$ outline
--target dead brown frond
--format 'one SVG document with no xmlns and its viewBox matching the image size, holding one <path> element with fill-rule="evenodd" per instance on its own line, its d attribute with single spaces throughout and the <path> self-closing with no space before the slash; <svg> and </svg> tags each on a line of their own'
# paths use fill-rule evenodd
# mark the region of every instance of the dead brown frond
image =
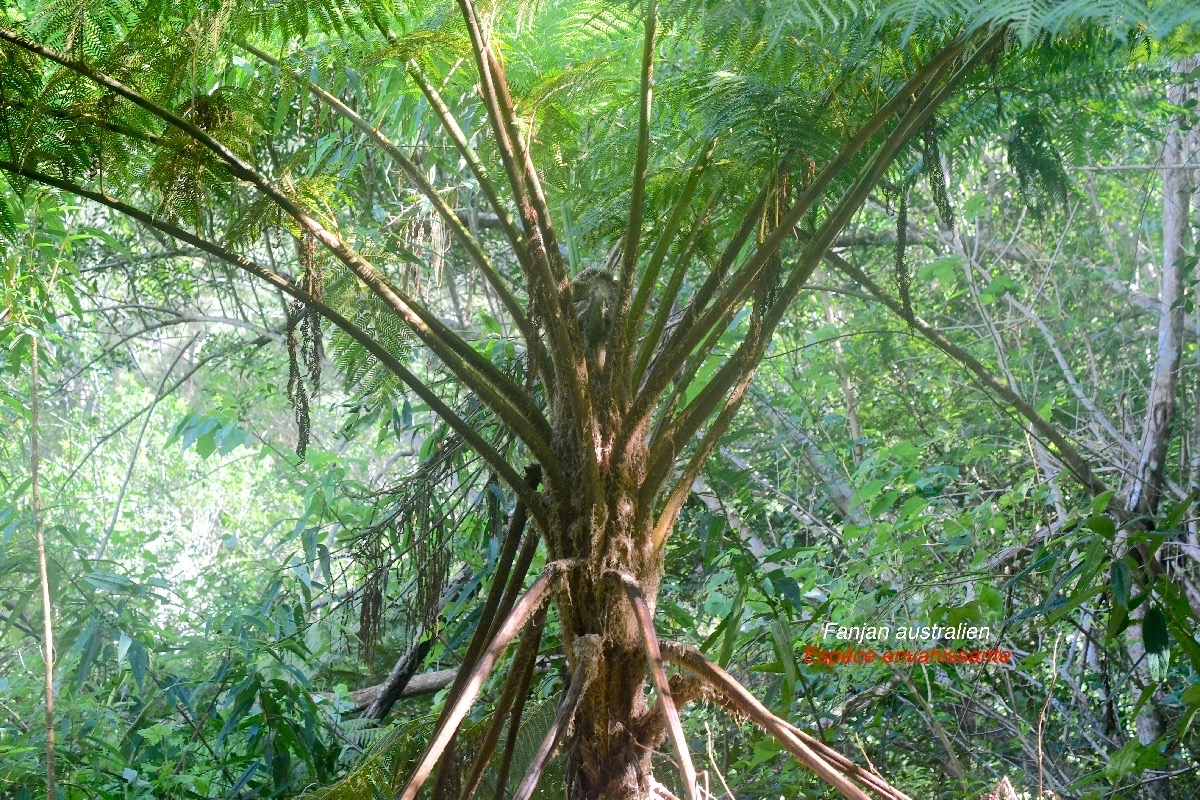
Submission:
<svg viewBox="0 0 1200 800">
<path fill-rule="evenodd" d="M 778 741 L 802 763 L 849 800 L 870 800 L 854 780 L 885 800 L 913 800 L 891 785 L 881 776 L 857 765 L 821 741 L 774 715 L 734 678 L 692 646 L 674 642 L 662 642 L 662 651 L 666 660 L 688 671 L 711 684 L 714 690 L 714 701 L 743 715 Z"/>
</svg>

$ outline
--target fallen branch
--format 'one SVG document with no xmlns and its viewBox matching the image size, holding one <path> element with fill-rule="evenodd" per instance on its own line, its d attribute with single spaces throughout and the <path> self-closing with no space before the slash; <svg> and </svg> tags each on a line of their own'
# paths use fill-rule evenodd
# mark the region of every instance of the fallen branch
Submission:
<svg viewBox="0 0 1200 800">
<path fill-rule="evenodd" d="M 432 671 L 415 675 L 410 678 L 397 695 L 397 699 L 406 698 L 434 693 L 450 685 L 459 671 L 452 668 Z M 387 682 L 352 691 L 350 696 L 355 705 L 355 709 L 365 709 L 372 704 L 388 684 Z"/>
<path fill-rule="evenodd" d="M 430 625 L 420 624 L 417 629 L 410 644 L 395 663 L 384 683 L 379 686 L 379 690 L 375 695 L 363 714 L 367 719 L 381 720 L 387 715 L 423 662 L 434 642 L 437 630 L 442 623 L 443 614 Z M 448 597 L 470 581 L 471 573 L 464 565 L 452 579 L 444 591 L 440 604 L 444 605 Z"/>
</svg>

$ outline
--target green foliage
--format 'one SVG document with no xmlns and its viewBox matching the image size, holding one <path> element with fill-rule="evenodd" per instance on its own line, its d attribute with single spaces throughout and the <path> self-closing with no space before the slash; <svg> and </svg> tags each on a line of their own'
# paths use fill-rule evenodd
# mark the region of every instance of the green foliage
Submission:
<svg viewBox="0 0 1200 800">
<path fill-rule="evenodd" d="M 44 782 L 26 447 L 28 342 L 37 335 L 50 345 L 48 511 L 58 643 L 60 769 L 65 797 L 393 797 L 424 748 L 444 696 L 403 699 L 390 729 L 361 718 L 349 691 L 379 683 L 412 644 L 430 644 L 423 668 L 454 667 L 477 622 L 512 502 L 474 452 L 356 338 L 209 257 L 28 181 L 12 165 L 87 184 L 295 279 L 408 368 L 514 464 L 532 457 L 487 407 L 429 355 L 397 313 L 195 138 L 79 76 L 8 44 L 0 46 L 0 159 L 11 165 L 0 185 L 0 368 L 0 443 L 0 795 L 31 798 Z M 1033 792 L 1036 751 L 1048 754 L 1059 795 L 1132 796 L 1140 779 L 1173 774 L 1192 791 L 1200 692 L 1196 610 L 1178 583 L 1146 573 L 1141 555 L 1163 552 L 1186 564 L 1195 496 L 1178 497 L 1151 520 L 1122 518 L 1114 493 L 1093 497 L 1069 481 L 1054 450 L 1003 402 L 856 282 L 823 268 L 784 319 L 737 418 L 671 539 L 655 616 L 663 637 L 695 642 L 786 717 L 870 762 L 915 798 L 984 793 L 1005 773 Z M 1112 283 L 1150 285 L 1141 269 L 1158 199 L 1132 180 L 1079 170 L 1119 155 L 1150 164 L 1169 110 L 1156 95 L 1168 49 L 1187 50 L 1196 8 L 1184 3 L 974 2 L 662 3 L 644 237 L 663 237 L 692 163 L 714 147 L 686 210 L 716 209 L 694 227 L 694 258 L 678 272 L 685 297 L 702 287 L 730 234 L 765 184 L 784 208 L 898 87 L 960 31 L 1006 27 L 1013 37 L 904 148 L 836 249 L 874 276 L 897 276 L 900 305 L 944 332 L 1085 451 L 1104 479 L 1126 470 L 1117 453 L 1145 413 L 1144 366 L 1156 335 Z M 303 78 L 331 91 L 412 157 L 496 263 L 503 286 L 528 289 L 488 215 L 480 179 L 466 167 L 409 70 L 427 73 L 491 175 L 504 173 L 478 98 L 466 29 L 451 3 L 182 3 L 94 0 L 11 6 L 3 24 L 109 74 L 222 143 L 409 293 L 541 407 L 546 395 L 514 326 L 423 194 L 355 127 L 312 99 Z M 529 137 L 573 275 L 603 263 L 630 217 L 641 5 L 532 2 L 484 9 L 512 88 L 517 124 Z M 1011 671 L 946 666 L 911 672 L 912 689 L 890 668 L 832 669 L 804 661 L 827 623 L 987 625 L 1019 658 Z M 685 712 L 692 750 L 741 797 L 818 796 L 819 786 L 769 739 L 709 704 Z M 540 678 L 518 733 L 510 791 L 550 724 L 563 684 Z M 676 399 L 687 409 L 748 334 L 750 311 L 737 309 Z M 462 734 L 463 772 L 491 716 L 503 665 Z M 1137 713 L 1153 706 L 1165 721 L 1154 744 L 1135 743 Z M 551 673 L 564 668 L 553 622 L 542 649 Z M 869 163 L 864 152 L 832 183 L 831 198 Z M 287 453 L 295 436 L 289 405 L 298 412 L 303 463 Z M 246 41 L 282 58 L 280 70 L 250 56 Z M 966 759 L 969 774 L 951 783 L 950 749 Z M 798 227 L 812 231 L 831 211 L 817 205 Z M 801 248 L 790 240 L 775 268 L 794 266 Z M 659 290 L 685 247 L 669 247 Z M 951 731 L 949 744 L 921 734 L 936 724 Z M 557 772 L 538 791 L 561 796 Z M 1008 303 L 1026 303 L 1045 330 Z M 1120 422 L 1107 432 L 1095 408 Z M 1189 452 L 1174 444 L 1172 470 Z"/>
</svg>

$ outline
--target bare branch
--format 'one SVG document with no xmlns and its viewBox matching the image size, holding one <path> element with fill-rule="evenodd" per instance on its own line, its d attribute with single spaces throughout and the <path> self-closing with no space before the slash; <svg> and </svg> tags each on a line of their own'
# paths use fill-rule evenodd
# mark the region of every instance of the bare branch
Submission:
<svg viewBox="0 0 1200 800">
<path fill-rule="evenodd" d="M 397 695 L 397 699 L 412 697 L 436 692 L 451 685 L 457 673 L 456 669 L 451 668 L 415 674 L 411 676 Z M 387 682 L 351 691 L 350 696 L 355 705 L 355 709 L 366 709 L 376 700 L 387 685 Z"/>
<path fill-rule="evenodd" d="M 901 302 L 894 299 L 862 270 L 835 253 L 827 252 L 823 257 L 837 269 L 861 286 L 940 350 L 967 369 L 976 379 L 981 386 L 995 393 L 1023 418 L 1043 438 L 1054 446 L 1053 454 L 1064 462 L 1075 478 L 1093 495 L 1101 494 L 1107 488 L 1093 473 L 1087 461 L 1054 425 L 1042 418 L 1033 407 L 993 374 L 980 362 L 927 322 L 904 308 Z"/>
<path fill-rule="evenodd" d="M 137 461 L 145 435 L 157 404 L 165 398 L 167 390 L 167 383 L 175 367 L 199 337 L 194 335 L 177 353 L 164 373 L 152 402 L 147 408 L 126 467 L 124 476 L 113 506 L 113 511 L 103 533 L 93 561 L 93 569 L 98 569 L 120 515 L 121 510 Z"/>
</svg>

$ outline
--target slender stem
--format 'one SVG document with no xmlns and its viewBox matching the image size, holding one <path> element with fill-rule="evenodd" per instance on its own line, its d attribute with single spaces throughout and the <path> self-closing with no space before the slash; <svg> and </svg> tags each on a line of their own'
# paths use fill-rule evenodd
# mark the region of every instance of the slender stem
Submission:
<svg viewBox="0 0 1200 800">
<path fill-rule="evenodd" d="M 162 400 L 169 379 L 175 367 L 190 347 L 195 343 L 197 336 L 193 336 L 191 340 L 180 349 L 165 372 L 156 392 L 154 401 L 148 408 L 136 438 L 132 452 L 128 461 L 123 481 L 114 504 L 113 512 L 106 527 L 93 562 L 93 569 L 97 569 L 103 557 L 119 516 L 136 464 L 145 435 L 155 407 Z"/>
<path fill-rule="evenodd" d="M 485 601 L 474 632 L 460 666 L 449 696 L 454 698 L 461 691 L 479 657 L 493 637 L 493 627 L 500 624 L 509 609 L 501 609 L 501 602 L 510 579 L 519 586 L 523 583 L 525 576 L 524 572 L 517 574 L 513 567 L 518 558 L 518 550 L 527 522 L 527 510 L 522 502 L 518 501 L 506 530 Z M 526 483 L 534 490 L 540 481 L 540 471 L 535 468 L 528 468 L 526 474 Z M 434 795 L 435 800 L 446 793 L 447 770 L 442 770 Z M 445 762 L 450 763 L 456 744 L 456 737 L 452 736 L 446 747 Z M 450 709 L 448 705 L 443 711 L 443 718 Z"/>
<path fill-rule="evenodd" d="M 675 515 L 685 499 L 695 477 L 734 417 L 771 334 L 836 237 L 880 179 L 901 148 L 949 95 L 953 89 L 1002 39 L 1002 32 L 992 34 L 966 63 L 955 70 L 944 83 L 931 82 L 923 88 L 869 164 L 812 238 L 776 300 L 739 348 L 677 418 L 668 424 L 648 470 L 643 499 L 655 493 L 682 446 L 699 428 L 721 399 L 730 393 L 721 413 L 702 439 L 701 445 L 670 492 L 656 523 L 653 534 L 655 546 L 661 548 L 669 534 Z M 761 245 L 750 263 L 739 271 L 739 275 L 746 273 L 761 256 Z M 729 305 L 717 325 L 727 324 L 735 307 Z M 706 350 L 702 348 L 693 358 L 702 358 Z M 775 238 L 781 231 L 775 230 L 767 239 Z M 730 289 L 740 281 L 735 275 Z M 712 309 L 721 308 L 719 300 Z"/>
<path fill-rule="evenodd" d="M 549 212 L 535 169 L 518 131 L 502 67 L 484 34 L 472 0 L 457 0 L 469 32 L 486 112 L 516 201 L 532 256 L 526 276 L 534 313 L 546 327 L 548 345 L 556 379 L 570 406 L 569 418 L 575 422 L 577 439 L 584 442 L 591 426 L 592 410 L 590 396 L 586 389 L 586 366 L 581 370 L 583 347 L 580 332 L 563 310 L 571 307 L 570 289 L 551 225 Z M 597 471 L 594 455 L 585 450 L 585 479 L 594 479 Z"/>
<path fill-rule="evenodd" d="M 674 380 L 674 384 L 665 402 L 660 402 L 655 411 L 659 418 L 651 431 L 651 441 L 660 441 L 674 419 L 674 415 L 680 403 L 684 401 L 688 389 L 696 378 L 698 372 L 707 359 L 699 354 L 710 352 L 716 345 L 723 332 L 715 329 L 699 349 L 699 353 L 688 360 Z"/>
<path fill-rule="evenodd" d="M 717 189 L 710 197 L 703 211 L 697 218 L 689 235 L 678 256 L 665 288 L 658 298 L 658 305 L 654 317 L 638 351 L 637 362 L 631 378 L 633 390 L 639 389 L 643 377 L 661 339 L 685 278 L 688 266 L 702 235 L 707 228 L 714 212 L 724 193 L 722 189 Z M 653 289 L 644 283 L 644 291 L 648 292 Z"/>
<path fill-rule="evenodd" d="M 55 799 L 55 739 L 54 716 L 54 651 L 52 609 L 46 550 L 39 490 L 39 465 L 40 457 L 38 436 L 39 428 L 39 338 L 31 334 L 30 464 L 31 472 L 31 498 L 38 563 L 42 606 L 46 744 L 46 770 L 47 798 Z"/>
<path fill-rule="evenodd" d="M 467 779 L 463 784 L 458 800 L 468 800 L 475 796 L 510 712 L 517 713 L 527 695 L 544 625 L 545 606 L 541 606 L 522 635 L 517 652 L 510 666 L 510 671 L 483 738 L 474 749 L 474 763 Z M 507 775 L 497 781 L 497 791 L 507 782 Z M 509 749 L 505 748 L 505 756 L 509 756 Z M 515 726 L 510 723 L 510 733 Z"/>
<path fill-rule="evenodd" d="M 907 310 L 862 270 L 839 255 L 828 251 L 823 257 L 837 269 L 865 289 L 873 297 L 906 322 L 932 344 L 969 371 L 983 388 L 993 392 L 1029 423 L 1030 427 L 1048 442 L 1054 445 L 1054 454 L 1063 461 L 1077 481 L 1095 496 L 1105 491 L 1106 487 L 1093 473 L 1087 461 L 1054 425 L 1044 419 L 1036 410 L 967 351 L 953 342 L 926 321 Z"/>
<path fill-rule="evenodd" d="M 681 228 L 689 206 L 703 174 L 711 162 L 716 143 L 715 137 L 706 147 L 690 171 L 680 196 L 677 200 L 671 214 L 650 255 L 626 318 L 626 327 L 623 346 L 631 356 L 637 352 L 637 335 L 642 323 L 642 317 L 655 291 L 655 285 L 669 249 Z M 640 356 L 638 368 L 630 374 L 631 390 L 636 387 L 642 368 Z M 673 300 L 670 292 L 662 299 L 668 311 Z M 707 209 L 700 218 L 707 216 Z"/>
<path fill-rule="evenodd" d="M 508 729 L 500 764 L 496 772 L 496 779 L 494 800 L 504 800 L 513 760 L 516 753 L 521 721 L 525 705 L 529 695 L 528 691 L 536 664 L 536 644 L 533 644 L 533 656 L 524 662 L 523 671 L 519 679 L 519 685 L 526 688 L 518 693 L 509 716 Z M 545 625 L 546 606 L 542 606 L 534 615 L 527 632 L 537 631 L 538 642 Z"/>
<path fill-rule="evenodd" d="M 715 449 L 731 424 L 752 380 L 766 343 L 766 336 L 754 348 L 746 351 L 745 359 L 751 363 L 749 369 L 741 370 L 741 375 L 717 417 L 701 439 L 700 443 L 670 493 L 656 522 L 652 536 L 654 552 L 661 550 L 672 527 L 675 518 L 687 497 L 693 483 L 700 473 L 705 462 Z M 665 476 L 665 471 L 652 483 L 647 480 L 647 486 L 654 485 L 655 492 Z M 728 363 L 736 366 L 742 359 L 736 357 Z M 714 392 L 711 397 L 718 396 Z"/>
<path fill-rule="evenodd" d="M 129 416 L 102 435 L 75 464 L 56 490 L 54 498 L 55 503 L 65 490 L 71 486 L 77 474 L 100 447 L 113 438 L 144 414 L 151 413 L 161 400 L 174 392 L 209 362 L 220 357 L 231 354 L 235 350 L 243 346 L 254 347 L 260 346 L 271 340 L 268 336 L 260 336 L 252 340 L 224 349 L 212 352 L 195 362 L 187 372 L 182 375 L 162 392 L 161 396 L 153 400 L 147 405 Z"/>
<path fill-rule="evenodd" d="M 548 312 L 558 312 L 557 284 L 566 280 L 556 252 L 550 252 L 553 244 L 549 213 L 543 197 L 539 203 L 540 185 L 516 126 L 502 68 L 485 36 L 473 0 L 457 0 L 469 33 L 485 108 L 525 229 L 525 235 L 533 247 L 533 263 L 539 267 L 538 280 Z M 529 276 L 532 291 L 535 274 Z"/>
<path fill-rule="evenodd" d="M 724 249 L 717 263 L 698 290 L 692 296 L 679 321 L 652 361 L 650 359 L 652 350 L 658 343 L 663 327 L 670 312 L 669 303 L 665 296 L 656 314 L 651 333 L 647 338 L 640 363 L 648 362 L 648 366 L 639 368 L 639 373 L 646 372 L 646 380 L 640 387 L 629 417 L 629 426 L 639 424 L 642 418 L 651 412 L 661 393 L 698 344 L 704 341 L 705 336 L 699 336 L 690 344 L 688 352 L 677 352 L 682 332 L 694 330 L 701 311 L 725 278 L 728 271 L 757 227 L 770 193 L 769 186 L 764 186 Z M 679 365 L 668 371 L 664 365 L 668 361 Z"/>
<path fill-rule="evenodd" d="M 762 323 L 765 338 L 758 342 L 749 336 L 738 349 L 738 355 L 726 363 L 693 401 L 666 430 L 677 445 L 687 440 L 700 426 L 719 400 L 735 385 L 743 381 L 742 370 L 754 370 L 763 346 L 838 235 L 858 209 L 903 147 L 950 94 L 958 83 L 1002 41 L 1002 32 L 992 34 L 963 65 L 954 70 L 944 82 L 931 81 L 922 89 L 869 163 L 809 241 L 800 260 L 792 270 L 773 305 L 765 311 Z M 725 293 L 741 295 L 736 290 L 739 284 L 749 291 L 766 261 L 761 245 L 751 260 L 731 281 Z M 715 315 L 714 330 L 721 330 L 732 318 L 736 306 L 717 300 L 709 312 L 725 307 L 723 314 Z M 776 229 L 767 239 L 782 238 Z M 692 357 L 702 357 L 706 350 L 702 349 Z M 750 354 L 750 359 L 738 358 L 743 354 Z M 699 328 L 706 323 L 698 321 L 695 327 Z"/>
<path fill-rule="evenodd" d="M 501 120 L 513 145 L 515 154 L 520 160 L 519 167 L 533 207 L 538 225 L 538 233 L 543 240 L 545 258 L 556 281 L 563 282 L 566 278 L 565 268 L 558 246 L 548 203 L 544 195 L 540 178 L 532 159 L 530 147 L 526 144 L 517 127 L 516 115 L 502 64 L 493 48 L 485 40 L 483 53 L 494 81 L 494 86 Z"/>
</svg>

